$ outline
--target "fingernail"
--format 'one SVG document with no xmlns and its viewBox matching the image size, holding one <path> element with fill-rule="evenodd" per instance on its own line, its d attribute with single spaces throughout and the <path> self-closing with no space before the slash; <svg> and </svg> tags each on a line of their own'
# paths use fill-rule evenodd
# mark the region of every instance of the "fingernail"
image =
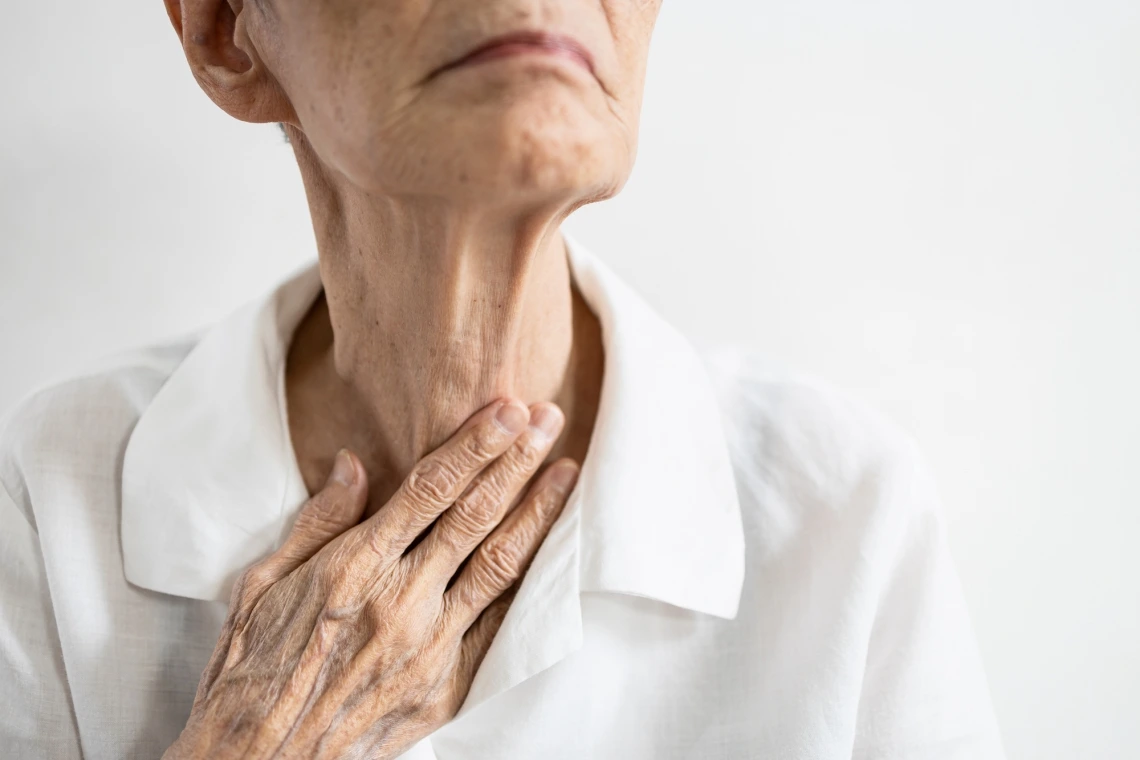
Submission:
<svg viewBox="0 0 1140 760">
<path fill-rule="evenodd" d="M 574 486 L 578 478 L 579 470 L 577 466 L 569 464 L 561 464 L 556 466 L 551 474 L 551 479 L 553 487 L 563 494 L 568 493 Z"/>
<path fill-rule="evenodd" d="M 335 458 L 333 467 L 329 477 L 329 481 L 338 483 L 345 486 L 351 486 L 355 480 L 355 469 L 348 453 L 347 449 L 342 448 L 338 452 Z"/>
<path fill-rule="evenodd" d="M 557 433 L 562 423 L 562 416 L 556 407 L 546 405 L 538 408 L 530 417 L 531 428 L 535 430 L 542 436 L 546 438 L 553 438 Z"/>
<path fill-rule="evenodd" d="M 529 418 L 529 410 L 519 402 L 512 400 L 502 405 L 496 413 L 495 420 L 505 432 L 514 435 L 520 433 L 526 425 Z"/>
</svg>

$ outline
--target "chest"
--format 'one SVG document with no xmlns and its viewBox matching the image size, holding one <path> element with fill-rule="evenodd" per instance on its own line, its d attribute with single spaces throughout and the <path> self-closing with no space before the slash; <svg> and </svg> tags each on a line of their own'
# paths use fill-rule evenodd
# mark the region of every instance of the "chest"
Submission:
<svg viewBox="0 0 1140 760">
<path fill-rule="evenodd" d="M 439 730 L 407 754 L 410 760 L 479 760 L 494 758 L 649 758 L 665 760 L 766 757 L 850 758 L 858 696 L 858 668 L 840 665 L 824 651 L 810 663 L 795 663 L 779 637 L 768 638 L 751 620 L 721 621 L 632 596 L 583 594 L 583 646 L 548 669 L 466 713 Z"/>
</svg>

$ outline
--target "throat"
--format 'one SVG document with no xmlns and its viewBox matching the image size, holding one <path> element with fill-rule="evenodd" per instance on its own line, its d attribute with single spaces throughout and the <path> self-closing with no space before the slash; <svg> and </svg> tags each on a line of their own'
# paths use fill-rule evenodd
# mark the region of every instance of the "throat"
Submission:
<svg viewBox="0 0 1140 760">
<path fill-rule="evenodd" d="M 408 298 L 392 293 L 390 286 L 366 287 L 367 272 L 346 273 L 321 261 L 324 288 L 293 334 L 286 361 L 286 397 L 290 435 L 300 471 L 310 494 L 320 491 L 338 449 L 348 447 L 360 457 L 369 474 L 369 515 L 382 507 L 417 461 L 444 442 L 471 414 L 497 398 L 511 396 L 529 404 L 553 400 L 567 416 L 564 432 L 548 458 L 571 457 L 581 463 L 586 455 L 600 397 L 604 358 L 600 323 L 572 282 L 564 252 L 546 272 L 521 271 L 505 287 L 483 272 L 462 271 L 440 276 Z"/>
</svg>

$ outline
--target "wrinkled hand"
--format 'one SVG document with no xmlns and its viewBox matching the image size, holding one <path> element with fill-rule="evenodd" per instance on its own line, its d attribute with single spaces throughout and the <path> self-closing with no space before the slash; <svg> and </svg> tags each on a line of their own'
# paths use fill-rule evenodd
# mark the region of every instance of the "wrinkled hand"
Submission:
<svg viewBox="0 0 1140 760">
<path fill-rule="evenodd" d="M 563 459 L 543 471 L 514 510 L 511 506 L 544 459 L 561 430 L 564 416 L 553 404 L 524 405 L 511 401 L 494 403 L 474 415 L 450 440 L 420 461 L 389 502 L 374 515 L 359 524 L 367 501 L 367 478 L 358 457 L 342 450 L 325 487 L 304 505 L 287 540 L 276 552 L 248 569 L 234 587 L 227 619 L 212 657 L 201 678 L 188 724 L 165 758 L 392 758 L 454 716 L 463 702 L 472 679 L 507 609 L 510 589 L 523 572 L 560 511 L 577 476 L 577 464 Z M 430 526 L 430 531 L 409 551 L 415 539 Z"/>
</svg>

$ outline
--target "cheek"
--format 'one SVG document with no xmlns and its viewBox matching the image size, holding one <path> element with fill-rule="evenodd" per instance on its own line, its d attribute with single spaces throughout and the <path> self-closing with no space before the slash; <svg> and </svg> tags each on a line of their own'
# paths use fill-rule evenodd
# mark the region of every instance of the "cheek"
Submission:
<svg viewBox="0 0 1140 760">
<path fill-rule="evenodd" d="M 329 131 L 327 121 L 350 132 L 390 109 L 389 103 L 401 86 L 401 76 L 410 76 L 409 55 L 403 46 L 413 37 L 415 18 L 406 18 L 400 14 L 411 2 L 379 3 L 356 0 L 290 0 L 280 4 L 279 15 L 266 21 L 273 43 L 274 59 L 271 66 L 307 133 Z"/>
<path fill-rule="evenodd" d="M 650 42 L 660 6 L 660 0 L 604 0 L 617 57 L 621 63 L 622 79 L 622 95 L 640 103 L 641 92 Z"/>
<path fill-rule="evenodd" d="M 301 127 L 316 153 L 325 164 L 351 176 L 355 167 L 367 164 L 384 132 L 399 121 L 402 108 L 397 84 L 391 75 L 395 68 L 384 59 L 379 45 L 359 52 L 346 48 L 325 54 L 301 47 L 297 50 L 313 63 L 302 68 L 295 68 L 283 86 L 293 106 Z"/>
</svg>

